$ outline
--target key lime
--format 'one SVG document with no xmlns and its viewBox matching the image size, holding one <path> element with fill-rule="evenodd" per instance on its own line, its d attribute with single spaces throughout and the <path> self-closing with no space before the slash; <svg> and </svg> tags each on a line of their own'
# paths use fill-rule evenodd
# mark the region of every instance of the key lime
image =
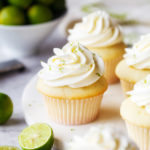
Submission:
<svg viewBox="0 0 150 150">
<path fill-rule="evenodd" d="M 52 19 L 52 14 L 50 10 L 46 6 L 40 5 L 35 5 L 31 7 L 28 12 L 28 17 L 31 24 L 37 24 L 49 21 Z"/>
<path fill-rule="evenodd" d="M 4 7 L 1 11 L 0 16 L 0 24 L 7 25 L 23 25 L 25 22 L 25 17 L 24 12 L 20 9 L 14 6 L 6 6 L 8 7 Z"/>
<path fill-rule="evenodd" d="M 19 144 L 23 150 L 50 150 L 53 145 L 54 139 L 52 128 L 48 125 L 44 123 L 38 123 L 34 124 L 24 129 L 19 136 Z"/>
<path fill-rule="evenodd" d="M 0 150 L 21 150 L 19 148 L 12 146 L 0 146 Z"/>
<path fill-rule="evenodd" d="M 30 6 L 33 0 L 8 0 L 9 4 L 22 8 L 26 9 L 27 8 Z"/>
<path fill-rule="evenodd" d="M 1 93 L 0 94 L 0 124 L 4 124 L 11 116 L 13 111 L 13 104 L 9 96 L 5 94 Z"/>
<path fill-rule="evenodd" d="M 55 0 L 37 0 L 37 2 L 38 2 L 45 5 L 49 5 Z"/>
</svg>

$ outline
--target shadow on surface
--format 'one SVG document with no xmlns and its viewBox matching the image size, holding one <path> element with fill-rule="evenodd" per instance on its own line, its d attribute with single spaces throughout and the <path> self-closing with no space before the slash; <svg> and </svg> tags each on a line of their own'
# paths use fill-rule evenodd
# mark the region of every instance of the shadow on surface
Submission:
<svg viewBox="0 0 150 150">
<path fill-rule="evenodd" d="M 23 119 L 25 118 L 12 118 L 9 120 L 8 121 L 5 125 L 6 126 L 13 126 L 22 124 L 26 124 L 25 120 Z"/>
<path fill-rule="evenodd" d="M 107 106 L 104 107 L 101 109 L 99 114 L 96 120 L 95 121 L 95 122 L 99 122 L 104 121 L 113 120 L 120 119 L 120 112 L 117 108 L 113 107 L 115 108 L 109 106 L 105 107 Z"/>
</svg>

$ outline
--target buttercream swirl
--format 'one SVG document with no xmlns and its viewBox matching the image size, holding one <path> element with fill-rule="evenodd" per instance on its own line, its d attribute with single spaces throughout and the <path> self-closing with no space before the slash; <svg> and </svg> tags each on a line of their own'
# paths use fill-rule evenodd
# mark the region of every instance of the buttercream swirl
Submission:
<svg viewBox="0 0 150 150">
<path fill-rule="evenodd" d="M 83 137 L 77 136 L 75 136 L 73 140 L 69 143 L 68 148 L 68 150 L 137 150 L 136 146 L 132 144 L 130 140 L 129 142 L 129 139 L 119 132 L 117 132 L 112 128 L 106 126 L 101 126 L 99 127 L 92 127 Z"/>
<path fill-rule="evenodd" d="M 133 66 L 134 68 L 141 69 L 150 69 L 150 34 L 146 34 L 148 35 L 141 36 L 140 40 L 136 43 L 134 44 L 132 48 L 126 48 L 126 54 L 124 56 L 125 59 L 127 64 L 130 66 Z"/>
<path fill-rule="evenodd" d="M 102 11 L 98 11 L 93 13 L 85 17 L 83 17 L 82 22 L 76 24 L 73 29 L 70 29 L 69 32 L 70 34 L 68 38 L 69 41 L 78 41 L 82 44 L 87 47 L 95 47 L 93 48 L 102 47 L 106 47 L 114 45 L 118 43 L 122 42 L 122 36 L 119 27 L 113 24 L 112 20 L 111 20 L 109 15 L 106 12 Z"/>
<path fill-rule="evenodd" d="M 65 45 L 62 49 L 62 50 L 58 48 L 54 48 L 54 53 L 55 55 L 50 58 L 47 63 L 42 62 L 43 69 L 38 73 L 39 77 L 43 79 L 45 83 L 51 86 L 57 87 L 64 86 L 68 86 L 73 88 L 84 87 L 92 84 L 99 80 L 102 75 L 103 75 L 104 69 L 104 65 L 103 61 L 97 54 L 93 53 L 86 48 L 84 47 L 80 44 L 76 42 L 70 42 Z"/>
<path fill-rule="evenodd" d="M 130 100 L 132 100 L 136 105 L 140 107 L 145 108 L 145 109 L 150 115 L 150 75 L 147 75 L 145 79 L 141 80 L 134 85 L 134 89 L 131 91 L 127 92 L 128 95 L 130 95 Z"/>
</svg>

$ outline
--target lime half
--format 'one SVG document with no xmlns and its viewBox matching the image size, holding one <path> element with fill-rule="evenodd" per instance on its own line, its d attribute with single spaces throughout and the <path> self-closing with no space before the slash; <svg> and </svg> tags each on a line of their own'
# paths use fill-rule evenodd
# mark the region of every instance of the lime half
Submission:
<svg viewBox="0 0 150 150">
<path fill-rule="evenodd" d="M 30 126 L 24 129 L 19 136 L 19 144 L 23 150 L 50 150 L 53 145 L 54 139 L 52 128 L 48 125 L 44 123 L 37 123 L 35 124 Z"/>
<path fill-rule="evenodd" d="M 19 148 L 11 146 L 0 146 L 0 150 L 21 150 Z"/>
</svg>

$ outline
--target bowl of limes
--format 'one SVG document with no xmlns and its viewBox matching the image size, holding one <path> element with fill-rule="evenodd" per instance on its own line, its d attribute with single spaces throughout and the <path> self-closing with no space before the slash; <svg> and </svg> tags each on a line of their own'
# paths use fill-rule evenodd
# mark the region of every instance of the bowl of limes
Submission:
<svg viewBox="0 0 150 150">
<path fill-rule="evenodd" d="M 38 49 L 40 45 L 46 38 L 54 29 L 61 20 L 66 12 L 66 9 L 65 0 L 0 0 L 0 51 L 12 57 L 18 57 L 30 55 L 36 52 Z"/>
</svg>

